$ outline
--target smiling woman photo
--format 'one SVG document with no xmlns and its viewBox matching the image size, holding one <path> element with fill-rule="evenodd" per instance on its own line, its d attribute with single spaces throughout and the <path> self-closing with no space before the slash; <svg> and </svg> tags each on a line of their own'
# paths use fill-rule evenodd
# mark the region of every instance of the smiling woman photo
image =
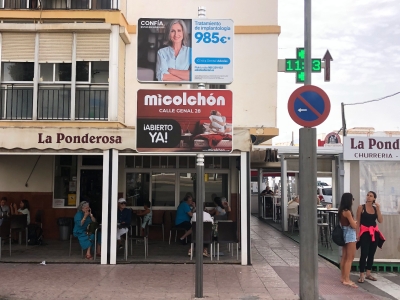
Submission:
<svg viewBox="0 0 400 300">
<path fill-rule="evenodd" d="M 169 46 L 160 49 L 157 54 L 156 73 L 158 81 L 190 81 L 190 63 L 191 49 L 189 46 L 189 37 L 187 27 L 183 20 L 173 20 L 166 26 L 165 37 L 165 44 Z"/>
</svg>

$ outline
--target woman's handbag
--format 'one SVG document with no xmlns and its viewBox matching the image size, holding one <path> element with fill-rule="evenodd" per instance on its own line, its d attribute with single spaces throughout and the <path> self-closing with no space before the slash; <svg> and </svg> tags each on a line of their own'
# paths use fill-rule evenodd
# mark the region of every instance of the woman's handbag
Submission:
<svg viewBox="0 0 400 300">
<path fill-rule="evenodd" d="M 87 235 L 89 235 L 89 236 L 95 233 L 95 230 L 99 227 L 99 223 L 97 222 L 92 222 L 88 224 L 87 229 Z"/>
<path fill-rule="evenodd" d="M 343 234 L 343 230 L 340 224 L 337 224 L 332 232 L 332 238 L 333 242 L 339 246 L 344 246 L 345 244 L 344 236 Z"/>
</svg>

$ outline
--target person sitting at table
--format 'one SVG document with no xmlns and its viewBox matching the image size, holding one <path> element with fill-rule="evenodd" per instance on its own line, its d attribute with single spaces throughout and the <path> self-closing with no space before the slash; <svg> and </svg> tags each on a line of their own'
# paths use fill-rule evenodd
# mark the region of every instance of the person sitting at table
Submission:
<svg viewBox="0 0 400 300">
<path fill-rule="evenodd" d="M 223 206 L 224 206 L 225 212 L 227 213 L 231 212 L 231 207 L 230 207 L 228 202 L 226 198 L 227 197 L 221 197 L 221 201 Z"/>
<path fill-rule="evenodd" d="M 289 215 L 291 213 L 297 214 L 298 210 L 299 202 L 299 196 L 295 196 L 290 202 L 289 200 L 288 207 L 288 211 Z"/>
<path fill-rule="evenodd" d="M 152 213 L 151 204 L 149 200 L 144 200 L 144 210 L 140 211 L 137 212 L 137 216 L 143 217 L 142 220 L 141 229 L 141 233 L 142 237 L 144 233 L 144 229 L 146 226 L 146 222 L 148 226 L 149 225 L 152 225 Z"/>
<path fill-rule="evenodd" d="M 192 232 L 191 223 L 190 223 L 192 216 L 195 211 L 196 210 L 192 211 L 192 207 L 195 208 L 195 205 L 191 196 L 186 196 L 183 202 L 181 202 L 177 209 L 177 211 L 175 221 L 175 226 L 181 228 L 182 228 L 187 231 L 186 232 L 180 239 L 181 243 L 185 245 L 185 240 Z"/>
<path fill-rule="evenodd" d="M 203 223 L 205 222 L 209 222 L 214 223 L 214 222 L 211 216 L 208 212 L 204 211 L 203 212 Z M 208 257 L 209 257 L 208 250 L 208 244 L 203 244 L 203 256 Z M 193 213 L 190 223 L 195 222 L 196 222 L 196 213 L 197 212 Z M 191 256 L 191 249 L 189 249 L 188 254 L 188 256 Z M 194 240 L 193 242 L 195 242 Z"/>
<path fill-rule="evenodd" d="M 94 245 L 94 239 L 95 241 L 94 233 L 90 232 L 93 230 L 88 231 L 90 228 L 89 224 L 96 223 L 91 227 L 95 227 L 97 222 L 92 213 L 88 202 L 83 201 L 78 205 L 78 210 L 74 217 L 74 222 L 73 235 L 78 238 L 80 245 L 84 251 L 86 248 L 86 254 L 85 259 L 92 260 L 93 258 L 91 254 L 91 249 Z M 99 233 L 97 239 L 98 244 L 97 245 L 97 256 L 101 256 L 101 236 Z"/>
<path fill-rule="evenodd" d="M 117 234 L 117 239 L 118 249 L 123 249 L 123 246 L 121 240 L 121 236 L 125 234 L 129 231 L 129 227 L 131 223 L 132 213 L 130 209 L 126 208 L 126 201 L 123 197 L 118 200 L 118 210 L 117 221 L 118 225 Z"/>
<path fill-rule="evenodd" d="M 0 226 L 2 225 L 3 219 L 9 217 L 10 213 L 10 208 L 7 204 L 7 199 L 6 197 L 2 197 L 0 201 Z"/>
<path fill-rule="evenodd" d="M 28 200 L 24 200 L 21 200 L 19 204 L 19 209 L 17 209 L 17 204 L 15 203 L 11 203 L 10 208 L 10 214 L 13 215 L 27 215 L 27 225 L 31 224 L 30 223 L 30 212 L 29 210 L 30 206 Z"/>
<path fill-rule="evenodd" d="M 214 216 L 222 216 L 226 215 L 227 210 L 228 212 L 232 210 L 231 209 L 229 206 L 227 201 L 226 201 L 226 198 L 224 198 L 225 200 L 224 202 L 222 202 L 222 198 L 218 197 L 216 197 L 215 196 L 214 201 L 215 208 L 211 209 L 207 211 L 210 215 Z"/>
</svg>

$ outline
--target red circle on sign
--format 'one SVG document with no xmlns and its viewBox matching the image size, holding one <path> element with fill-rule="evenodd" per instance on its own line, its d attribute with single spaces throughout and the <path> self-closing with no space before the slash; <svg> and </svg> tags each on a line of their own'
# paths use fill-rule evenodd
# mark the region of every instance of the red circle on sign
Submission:
<svg viewBox="0 0 400 300">
<path fill-rule="evenodd" d="M 300 87 L 293 92 L 289 98 L 288 105 L 288 110 L 289 114 L 293 121 L 302 126 L 307 127 L 314 127 L 319 125 L 323 123 L 327 118 L 330 112 L 331 104 L 328 95 L 320 88 L 316 86 L 310 85 L 307 85 Z M 295 102 L 298 97 L 305 92 L 314 92 L 318 94 L 323 100 L 324 104 L 324 109 L 323 113 L 319 116 L 317 120 L 311 121 L 303 120 L 296 114 L 295 109 Z"/>
</svg>

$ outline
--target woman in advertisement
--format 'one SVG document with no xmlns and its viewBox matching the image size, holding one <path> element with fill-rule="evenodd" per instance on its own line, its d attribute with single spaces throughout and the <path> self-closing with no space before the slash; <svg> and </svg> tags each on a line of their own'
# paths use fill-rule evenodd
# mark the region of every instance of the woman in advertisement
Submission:
<svg viewBox="0 0 400 300">
<path fill-rule="evenodd" d="M 160 49 L 157 54 L 156 71 L 157 81 L 190 81 L 191 48 L 189 46 L 189 37 L 187 27 L 183 20 L 173 20 L 166 26 L 165 37 L 165 43 L 169 46 Z"/>
</svg>

